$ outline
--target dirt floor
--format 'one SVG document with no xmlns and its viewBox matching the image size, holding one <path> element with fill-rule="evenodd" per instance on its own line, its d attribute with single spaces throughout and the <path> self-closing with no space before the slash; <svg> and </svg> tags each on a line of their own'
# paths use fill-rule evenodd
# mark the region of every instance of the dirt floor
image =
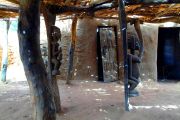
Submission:
<svg viewBox="0 0 180 120">
<path fill-rule="evenodd" d="M 103 83 L 95 81 L 79 81 L 73 81 L 73 85 L 69 86 L 65 85 L 65 81 L 59 81 L 59 85 L 61 97 L 62 105 L 64 112 L 62 115 L 58 116 L 58 120 L 180 120 L 180 83 L 159 83 L 157 84 L 149 82 L 145 82 L 141 84 L 139 88 L 141 95 L 138 97 L 132 98 L 130 101 L 133 106 L 131 112 L 126 112 L 124 109 L 124 101 L 123 90 L 124 90 L 123 86 L 115 82 L 111 83 Z M 32 110 L 30 98 L 28 85 L 26 81 L 9 81 L 9 83 L 5 85 L 1 83 L 0 86 L 0 120 L 32 120 Z"/>
</svg>

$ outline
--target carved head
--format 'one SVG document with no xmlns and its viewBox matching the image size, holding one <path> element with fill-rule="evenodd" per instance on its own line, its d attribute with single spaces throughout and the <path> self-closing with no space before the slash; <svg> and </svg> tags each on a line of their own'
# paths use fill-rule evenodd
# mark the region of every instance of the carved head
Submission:
<svg viewBox="0 0 180 120">
<path fill-rule="evenodd" d="M 56 26 L 51 26 L 51 34 L 53 39 L 51 40 L 55 41 L 55 42 L 60 40 L 61 42 L 61 33 L 60 29 Z"/>
</svg>

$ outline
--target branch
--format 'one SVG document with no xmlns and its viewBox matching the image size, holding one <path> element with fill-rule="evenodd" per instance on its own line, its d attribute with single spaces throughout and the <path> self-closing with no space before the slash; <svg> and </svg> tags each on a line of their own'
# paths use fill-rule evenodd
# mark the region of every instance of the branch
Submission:
<svg viewBox="0 0 180 120">
<path fill-rule="evenodd" d="M 172 16 L 172 17 L 161 19 L 156 19 L 152 21 L 149 21 L 149 23 L 158 23 L 171 22 L 180 23 L 180 18 L 178 17 L 176 17 Z"/>
<path fill-rule="evenodd" d="M 81 7 L 69 6 L 65 6 L 51 5 L 47 5 L 48 9 L 54 14 L 59 14 L 67 12 L 79 13 L 84 12 L 90 13 L 95 12 L 99 10 L 107 9 L 111 9 L 119 6 L 115 5 L 111 4 L 113 3 L 108 3 L 107 1 L 100 4 L 98 4 L 88 7 Z"/>
<path fill-rule="evenodd" d="M 0 10 L 5 11 L 15 12 L 18 13 L 19 9 L 18 7 L 14 7 L 0 4 Z"/>
</svg>

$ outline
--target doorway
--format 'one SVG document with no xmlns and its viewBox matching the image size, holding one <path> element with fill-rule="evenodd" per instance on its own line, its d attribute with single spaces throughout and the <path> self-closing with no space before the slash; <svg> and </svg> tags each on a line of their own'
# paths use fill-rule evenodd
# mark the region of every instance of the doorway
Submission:
<svg viewBox="0 0 180 120">
<path fill-rule="evenodd" d="M 100 81 L 107 82 L 111 82 L 117 80 L 118 80 L 118 69 L 117 46 L 117 28 L 114 26 L 99 26 L 97 29 L 97 47 L 98 65 L 98 80 Z"/>
<path fill-rule="evenodd" d="M 167 80 L 180 80 L 180 28 L 178 27 L 174 27 L 170 28 L 159 28 L 158 43 L 158 53 L 157 62 L 158 76 L 158 80 L 166 79 Z"/>
</svg>

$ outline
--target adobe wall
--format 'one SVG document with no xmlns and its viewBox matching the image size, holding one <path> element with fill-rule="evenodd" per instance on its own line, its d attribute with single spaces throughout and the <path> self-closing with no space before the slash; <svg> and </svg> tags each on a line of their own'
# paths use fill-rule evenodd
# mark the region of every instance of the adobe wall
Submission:
<svg viewBox="0 0 180 120">
<path fill-rule="evenodd" d="M 119 25 L 118 20 L 103 20 L 105 21 L 98 19 L 79 19 L 78 21 L 77 32 L 77 40 L 75 53 L 74 60 L 74 68 L 73 79 L 82 80 L 97 80 L 98 76 L 97 75 L 97 60 L 96 54 L 97 56 L 96 49 L 96 29 L 98 25 L 108 25 L 110 26 L 115 25 Z M 157 80 L 157 64 L 156 66 L 157 57 L 158 29 L 161 24 L 150 24 L 144 23 L 146 24 L 141 25 L 141 28 L 144 40 L 144 55 L 141 66 L 140 65 L 141 75 L 141 79 L 144 80 Z M 66 79 L 67 72 L 68 54 L 71 38 L 71 24 L 72 20 L 65 20 L 63 21 L 58 21 L 56 22 L 56 26 L 57 26 L 61 29 L 62 37 L 61 45 L 63 49 L 63 57 L 62 64 L 60 68 L 61 74 L 59 77 L 61 79 Z M 15 60 L 12 61 L 17 62 L 19 63 L 17 64 L 21 64 L 20 62 L 18 46 L 18 42 L 17 33 L 15 32 L 10 32 L 9 35 L 9 46 L 11 46 L 14 56 Z M 123 57 L 122 42 L 120 39 L 120 34 L 118 30 L 118 35 L 119 57 L 120 63 L 119 61 L 120 69 L 119 73 L 120 75 L 120 80 L 123 81 Z M 45 25 L 43 21 L 41 21 L 41 44 L 47 45 L 47 39 Z M 134 27 L 128 25 L 128 31 L 135 32 Z M 1 47 L 1 43 L 0 41 L 0 45 Z"/>
<path fill-rule="evenodd" d="M 97 75 L 97 71 L 96 50 L 96 29 L 98 25 L 118 25 L 118 21 L 116 20 L 108 21 L 104 21 L 96 19 L 79 19 L 78 23 L 77 32 L 77 39 L 75 55 L 74 62 L 74 72 L 73 79 L 83 80 L 87 80 L 91 79 L 92 80 L 96 80 L 98 76 Z M 141 27 L 144 40 L 144 46 L 145 52 L 144 50 L 144 55 L 141 66 L 140 65 L 141 75 L 141 79 L 144 80 L 156 80 L 157 78 L 157 69 L 156 65 L 157 57 L 157 50 L 158 30 L 158 26 L 160 25 L 146 24 L 142 24 Z M 67 66 L 68 56 L 67 58 L 70 41 L 70 33 L 65 33 L 64 35 L 62 31 L 63 54 L 64 52 L 63 63 L 61 67 L 61 73 L 60 77 L 61 79 L 65 79 L 67 74 Z M 123 61 L 122 50 L 122 46 L 121 39 L 118 44 L 120 46 L 119 48 L 120 54 L 119 52 L 120 60 L 120 73 L 121 79 L 119 80 L 123 80 Z M 128 31 L 135 32 L 134 28 L 132 26 L 128 25 Z M 121 38 L 119 34 L 119 39 Z"/>
<path fill-rule="evenodd" d="M 73 79 L 84 80 L 90 79 L 94 80 L 97 79 L 97 71 L 96 52 L 96 29 L 98 25 L 98 22 L 92 19 L 80 19 L 78 20 L 77 31 L 77 38 L 75 51 L 74 58 L 74 70 Z M 62 23 L 58 22 L 56 22 L 56 25 L 61 28 L 62 36 L 62 40 L 61 42 L 63 50 L 63 59 L 62 64 L 60 69 L 61 73 L 60 78 L 62 79 L 66 79 L 67 72 L 68 56 L 69 48 L 70 46 L 71 36 L 70 32 L 71 24 L 72 21 L 68 21 L 71 23 L 67 23 L 68 25 L 63 28 L 61 26 Z M 69 29 L 65 28 L 68 27 Z"/>
<path fill-rule="evenodd" d="M 144 40 L 144 54 L 142 62 L 140 67 L 141 77 L 142 80 L 152 80 L 156 81 L 157 79 L 157 55 L 158 39 L 158 30 L 159 26 L 157 25 L 149 24 L 145 24 L 141 26 L 143 38 Z"/>
</svg>

